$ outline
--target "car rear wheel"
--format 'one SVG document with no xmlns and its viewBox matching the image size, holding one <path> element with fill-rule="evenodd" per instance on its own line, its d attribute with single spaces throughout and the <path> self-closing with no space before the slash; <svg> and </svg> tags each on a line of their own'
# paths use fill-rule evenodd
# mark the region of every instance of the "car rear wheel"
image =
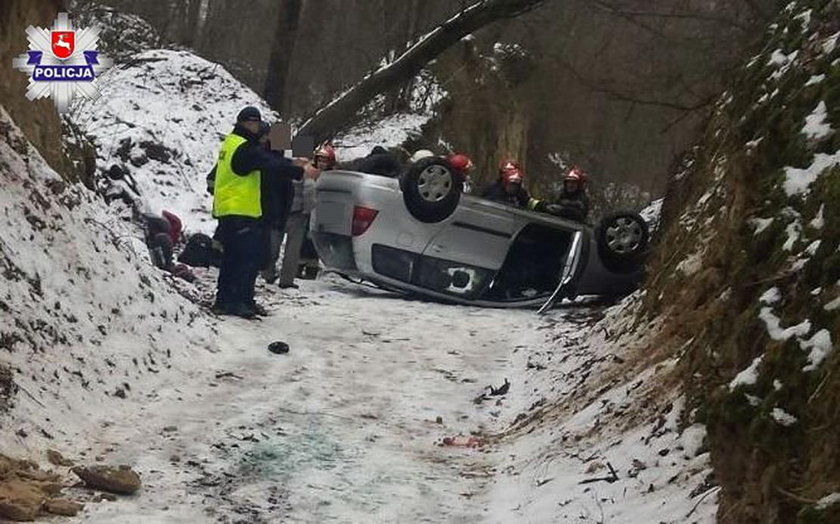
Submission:
<svg viewBox="0 0 840 524">
<path fill-rule="evenodd" d="M 449 217 L 455 210 L 459 202 L 462 189 L 462 181 L 455 174 L 445 159 L 433 157 L 423 159 L 413 164 L 401 178 L 400 183 L 405 204 L 408 210 L 413 217 L 422 222 L 431 223 L 439 222 Z"/>
<path fill-rule="evenodd" d="M 603 261 L 608 268 L 615 271 L 624 272 L 634 271 L 642 265 L 649 241 L 649 231 L 647 225 L 639 214 L 624 212 L 608 216 L 602 220 L 596 233 L 596 238 L 599 252 Z"/>
</svg>

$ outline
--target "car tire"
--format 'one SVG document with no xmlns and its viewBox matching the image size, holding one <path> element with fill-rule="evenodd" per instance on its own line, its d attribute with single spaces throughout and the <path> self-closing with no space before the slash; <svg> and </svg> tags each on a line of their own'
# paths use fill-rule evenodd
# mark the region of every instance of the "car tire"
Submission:
<svg viewBox="0 0 840 524">
<path fill-rule="evenodd" d="M 458 205 L 463 188 L 463 182 L 453 171 L 446 159 L 435 157 L 421 159 L 410 166 L 400 179 L 400 186 L 402 190 L 405 204 L 410 214 L 419 221 L 427 223 L 435 223 L 446 219 L 454 212 Z"/>
<path fill-rule="evenodd" d="M 625 273 L 632 272 L 641 268 L 648 248 L 649 240 L 649 229 L 643 218 L 636 213 L 620 212 L 605 217 L 600 223 L 596 231 L 596 240 L 599 253 L 605 267 L 613 271 Z"/>
</svg>

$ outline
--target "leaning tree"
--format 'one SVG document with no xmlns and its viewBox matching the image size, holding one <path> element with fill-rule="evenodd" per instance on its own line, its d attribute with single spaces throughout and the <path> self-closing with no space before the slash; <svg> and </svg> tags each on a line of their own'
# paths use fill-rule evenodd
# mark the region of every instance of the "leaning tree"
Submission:
<svg viewBox="0 0 840 524">
<path fill-rule="evenodd" d="M 533 10 L 543 4 L 546 0 L 479 0 L 454 16 L 427 34 L 392 62 L 369 74 L 353 86 L 318 111 L 299 128 L 298 134 L 313 136 L 317 142 L 329 138 L 355 122 L 361 109 L 367 105 L 374 97 L 393 89 L 417 75 L 425 65 L 464 37 L 485 26 L 499 20 L 513 18 Z"/>
</svg>

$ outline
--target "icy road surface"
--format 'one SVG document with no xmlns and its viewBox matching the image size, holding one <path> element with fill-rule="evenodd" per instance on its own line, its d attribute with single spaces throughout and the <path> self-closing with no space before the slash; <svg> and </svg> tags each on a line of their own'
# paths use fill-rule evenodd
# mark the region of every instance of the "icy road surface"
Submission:
<svg viewBox="0 0 840 524">
<path fill-rule="evenodd" d="M 98 453 L 113 445 L 108 461 L 134 463 L 143 474 L 144 489 L 137 498 L 98 505 L 84 522 L 185 522 L 479 522 L 487 518 L 484 509 L 471 502 L 492 468 L 482 450 L 439 447 L 440 438 L 478 430 L 490 415 L 480 416 L 473 401 L 487 384 L 501 385 L 513 347 L 537 344 L 542 337 L 535 328 L 541 322 L 533 311 L 507 311 L 450 306 L 407 300 L 380 291 L 335 281 L 303 282 L 301 291 L 267 291 L 264 298 L 274 314 L 260 323 L 228 318 L 218 323 L 224 350 L 207 363 L 196 363 L 195 374 L 157 394 L 144 410 L 101 432 Z M 288 355 L 274 355 L 265 348 L 274 340 L 285 340 L 292 348 Z"/>
</svg>

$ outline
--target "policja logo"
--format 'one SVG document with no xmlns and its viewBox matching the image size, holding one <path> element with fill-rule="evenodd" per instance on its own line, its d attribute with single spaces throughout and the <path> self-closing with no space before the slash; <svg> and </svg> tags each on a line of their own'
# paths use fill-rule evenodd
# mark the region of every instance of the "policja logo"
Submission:
<svg viewBox="0 0 840 524">
<path fill-rule="evenodd" d="M 29 75 L 30 80 L 26 95 L 29 100 L 52 96 L 60 114 L 67 111 L 74 96 L 78 95 L 94 100 L 101 94 L 95 83 L 96 77 L 112 66 L 112 60 L 100 54 L 97 48 L 99 37 L 99 30 L 97 26 L 77 30 L 73 28 L 67 13 L 59 13 L 52 30 L 28 26 L 29 51 L 13 59 L 13 67 Z"/>
</svg>

